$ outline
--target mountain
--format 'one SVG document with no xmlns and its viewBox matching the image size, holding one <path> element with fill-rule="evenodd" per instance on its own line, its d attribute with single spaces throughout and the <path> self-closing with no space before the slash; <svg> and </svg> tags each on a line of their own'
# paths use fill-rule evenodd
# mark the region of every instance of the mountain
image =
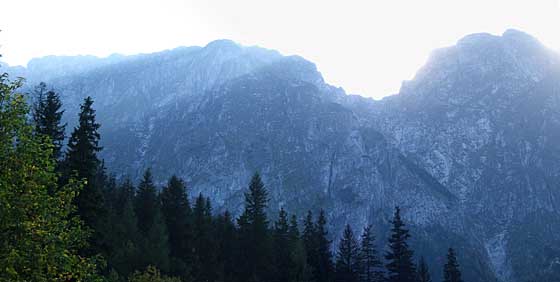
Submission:
<svg viewBox="0 0 560 282">
<path fill-rule="evenodd" d="M 532 37 L 517 30 L 508 30 L 503 35 L 477 34 L 466 36 L 453 46 L 435 51 L 427 63 L 412 80 L 404 83 L 399 94 L 378 101 L 349 95 L 325 82 L 313 63 L 296 56 L 284 56 L 273 50 L 241 46 L 229 40 L 215 41 L 204 47 L 179 48 L 158 53 L 133 56 L 117 56 L 110 59 L 59 57 L 36 60 L 25 69 L 19 68 L 31 85 L 42 80 L 60 91 L 67 108 L 65 118 L 73 124 L 80 101 L 87 95 L 93 96 L 101 125 L 103 156 L 108 169 L 121 177 L 139 178 L 143 170 L 150 166 L 160 183 L 175 172 L 187 181 L 192 194 L 202 192 L 210 196 L 218 208 L 239 211 L 245 187 L 254 171 L 259 169 L 270 192 L 272 215 L 281 205 L 302 215 L 308 209 L 326 209 L 333 234 L 337 234 L 347 222 L 358 228 L 373 222 L 383 241 L 394 206 L 399 205 L 412 229 L 414 250 L 428 257 L 436 280 L 440 278 L 446 248 L 453 246 L 458 250 L 466 281 L 549 281 L 560 274 L 560 105 L 560 58 Z"/>
</svg>

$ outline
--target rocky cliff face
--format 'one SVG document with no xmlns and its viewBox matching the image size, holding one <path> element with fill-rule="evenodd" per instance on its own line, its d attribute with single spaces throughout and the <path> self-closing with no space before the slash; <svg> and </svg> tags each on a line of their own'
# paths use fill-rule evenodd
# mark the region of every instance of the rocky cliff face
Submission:
<svg viewBox="0 0 560 282">
<path fill-rule="evenodd" d="M 334 235 L 348 222 L 359 228 L 368 223 L 375 224 L 382 240 L 394 206 L 400 205 L 413 230 L 415 250 L 431 259 L 434 276 L 438 279 L 446 248 L 451 245 L 458 248 L 467 281 L 526 281 L 531 278 L 541 282 L 558 275 L 560 266 L 559 206 L 560 202 L 560 59 L 527 34 L 511 30 L 500 36 L 478 34 L 465 37 L 454 46 L 436 51 L 412 81 L 404 83 L 400 94 L 378 101 L 346 95 L 343 90 L 326 84 L 313 64 L 299 57 L 285 57 L 274 51 L 253 47 L 242 47 L 230 41 L 216 41 L 205 47 L 181 48 L 154 54 L 108 59 L 79 66 L 62 59 L 37 60 L 33 67 L 16 71 L 26 74 L 31 83 L 44 79 L 61 92 L 68 109 L 66 119 L 74 119 L 81 99 L 87 95 L 93 96 L 102 128 L 103 156 L 109 169 L 119 175 L 138 178 L 146 167 L 151 167 L 161 182 L 174 173 L 186 179 L 193 193 L 202 192 L 212 197 L 216 206 L 236 211 L 241 207 L 243 192 L 252 173 L 257 169 L 261 172 L 270 192 L 272 214 L 281 206 L 301 214 L 307 210 L 327 209 Z"/>
</svg>

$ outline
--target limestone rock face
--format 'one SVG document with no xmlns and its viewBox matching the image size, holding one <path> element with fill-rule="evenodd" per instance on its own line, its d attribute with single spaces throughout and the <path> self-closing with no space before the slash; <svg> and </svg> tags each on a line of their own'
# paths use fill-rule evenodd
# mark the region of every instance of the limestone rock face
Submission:
<svg viewBox="0 0 560 282">
<path fill-rule="evenodd" d="M 435 51 L 413 80 L 404 83 L 399 94 L 378 101 L 349 95 L 325 82 L 313 63 L 296 56 L 285 57 L 275 51 L 254 47 L 245 47 L 227 40 L 215 41 L 204 47 L 182 48 L 151 54 L 105 58 L 71 57 L 38 59 L 26 69 L 15 68 L 7 70 L 27 76 L 29 84 L 44 80 L 60 92 L 67 109 L 65 116 L 71 126 L 75 123 L 79 102 L 88 95 L 94 98 L 102 133 L 103 157 L 108 168 L 118 176 L 138 179 L 146 168 L 151 167 L 159 183 L 174 173 L 185 179 L 192 195 L 202 192 L 211 197 L 217 209 L 241 210 L 243 194 L 251 175 L 257 170 L 261 172 L 271 197 L 270 211 L 273 217 L 281 206 L 302 216 L 307 210 L 325 209 L 330 219 L 331 234 L 335 240 L 345 224 L 350 223 L 358 230 L 369 223 L 374 224 L 382 245 L 395 206 L 400 206 L 412 231 L 414 250 L 428 258 L 435 280 L 439 280 L 446 250 L 450 246 L 457 248 L 466 281 L 545 281 L 560 274 L 560 91 L 560 58 L 530 36 L 519 31 L 508 30 L 501 36 L 478 34 L 466 36 L 454 46 Z"/>
</svg>

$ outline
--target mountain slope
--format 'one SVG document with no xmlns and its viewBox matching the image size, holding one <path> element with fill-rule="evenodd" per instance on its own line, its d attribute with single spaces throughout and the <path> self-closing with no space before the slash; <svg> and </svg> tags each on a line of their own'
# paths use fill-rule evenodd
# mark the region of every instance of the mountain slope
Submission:
<svg viewBox="0 0 560 282">
<path fill-rule="evenodd" d="M 261 172 L 270 192 L 272 215 L 281 205 L 302 215 L 308 209 L 326 208 L 334 235 L 348 222 L 358 228 L 373 222 L 382 237 L 388 227 L 393 207 L 399 205 L 414 232 L 413 245 L 417 252 L 430 258 L 432 270 L 440 269 L 447 246 L 458 248 L 466 281 L 545 281 L 558 273 L 560 216 L 560 59 L 532 37 L 512 29 L 501 36 L 478 34 L 465 37 L 454 46 L 436 51 L 414 79 L 403 84 L 400 94 L 379 101 L 346 95 L 342 89 L 327 85 L 313 63 L 297 56 L 285 57 L 274 51 L 253 47 L 244 47 L 227 40 L 213 42 L 204 47 L 180 48 L 159 53 L 105 60 L 78 67 L 66 58 L 37 60 L 34 67 L 16 71 L 26 74 L 31 83 L 44 79 L 62 93 L 65 104 L 69 106 L 65 119 L 73 122 L 79 104 L 85 95 L 93 95 L 102 127 L 103 156 L 109 169 L 119 176 L 137 178 L 150 166 L 160 183 L 174 173 L 186 179 L 192 194 L 200 192 L 210 195 L 218 208 L 239 211 L 247 181 L 256 169 Z M 65 71 L 57 70 L 59 66 L 69 66 Z M 436 281 L 442 273 L 434 272 Z M 51 78 L 44 73 L 58 74 Z"/>
</svg>

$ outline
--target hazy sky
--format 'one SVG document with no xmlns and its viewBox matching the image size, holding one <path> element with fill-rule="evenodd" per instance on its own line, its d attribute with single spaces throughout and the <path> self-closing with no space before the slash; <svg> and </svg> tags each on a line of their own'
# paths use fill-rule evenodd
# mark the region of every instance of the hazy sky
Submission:
<svg viewBox="0 0 560 282">
<path fill-rule="evenodd" d="M 453 44 L 464 35 L 477 32 L 500 34 L 507 28 L 517 28 L 532 34 L 552 49 L 560 50 L 560 0 L 534 0 L 516 1 L 474 0 L 464 1 L 442 0 L 370 0 L 366 1 L 348 0 L 341 1 L 287 0 L 270 1 L 262 0 L 152 0 L 2 0 L 0 7 L 0 52 L 10 65 L 25 64 L 30 58 L 52 54 L 59 55 L 89 54 L 104 56 L 114 53 L 130 54 L 152 52 L 179 46 L 203 45 L 215 39 L 228 38 L 245 45 L 255 45 L 278 50 L 284 54 L 298 54 L 316 63 L 328 82 L 345 88 L 347 92 L 378 98 L 397 92 L 402 80 L 411 79 L 416 71 L 426 60 L 431 50 Z"/>
</svg>

